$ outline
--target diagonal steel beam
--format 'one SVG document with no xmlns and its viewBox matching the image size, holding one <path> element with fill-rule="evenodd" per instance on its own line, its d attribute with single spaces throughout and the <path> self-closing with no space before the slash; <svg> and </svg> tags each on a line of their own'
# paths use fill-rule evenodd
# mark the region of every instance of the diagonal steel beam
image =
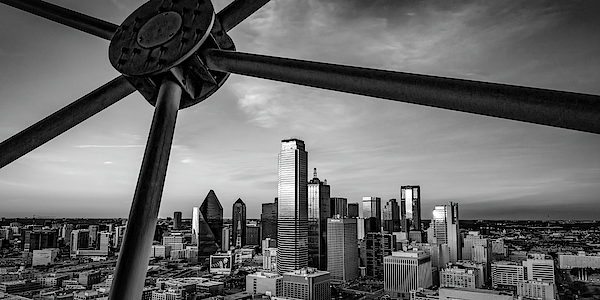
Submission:
<svg viewBox="0 0 600 300">
<path fill-rule="evenodd" d="M 136 90 L 122 75 L 113 80 L 40 121 L 0 143 L 0 169 L 6 165 L 63 133 L 73 127 L 132 93 Z"/>
<path fill-rule="evenodd" d="M 71 10 L 46 2 L 38 0 L 0 0 L 0 2 L 36 15 L 85 32 L 107 40 L 111 39 L 118 26 L 109 22 Z"/>
<path fill-rule="evenodd" d="M 141 299 L 146 276 L 148 263 L 164 185 L 174 132 L 177 115 L 182 94 L 182 89 L 175 80 L 165 76 L 160 87 L 154 114 L 138 180 L 117 265 L 115 271 L 115 275 L 109 295 L 109 300 L 122 300 Z"/>
<path fill-rule="evenodd" d="M 299 60 L 213 49 L 203 51 L 202 56 L 211 70 L 234 73 L 261 78 L 332 90 L 428 106 L 495 117 L 600 134 L 600 96 L 535 88 L 422 75 Z"/>
<path fill-rule="evenodd" d="M 269 0 L 235 0 L 217 14 L 218 19 L 221 21 L 222 28 L 226 31 L 230 30 L 251 15 L 256 11 L 269 2 Z"/>
</svg>

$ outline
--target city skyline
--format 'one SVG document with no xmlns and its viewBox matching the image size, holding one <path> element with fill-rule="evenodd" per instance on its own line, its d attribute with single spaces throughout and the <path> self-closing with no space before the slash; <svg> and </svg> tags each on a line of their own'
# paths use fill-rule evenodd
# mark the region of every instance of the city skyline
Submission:
<svg viewBox="0 0 600 300">
<path fill-rule="evenodd" d="M 400 199 L 399 186 L 412 183 L 423 187 L 422 210 L 429 213 L 435 205 L 453 201 L 461 204 L 461 219 L 547 219 L 593 219 L 600 211 L 596 204 L 600 196 L 600 136 L 578 132 L 301 87 L 232 75 L 223 88 L 211 98 L 180 113 L 160 213 L 162 218 L 180 210 L 186 219 L 210 189 L 215 190 L 224 205 L 224 216 L 231 216 L 231 204 L 240 197 L 247 203 L 249 219 L 260 216 L 260 203 L 270 202 L 277 194 L 277 152 L 280 139 L 296 137 L 305 141 L 311 153 L 308 168 L 318 168 L 320 176 L 331 184 L 331 197 L 346 197 L 349 203 L 358 202 L 365 196 Z M 435 3 L 407 3 L 400 1 L 379 1 L 377 6 L 359 1 L 333 2 L 314 1 L 293 3 L 271 2 L 230 33 L 240 51 L 368 67 L 589 93 L 600 94 L 598 66 L 600 41 L 592 38 L 600 29 L 600 3 L 505 2 Z M 0 216 L 127 217 L 153 110 L 137 93 L 0 170 Z M 0 9 L 0 24 L 8 29 L 1 33 L 0 60 L 4 73 L 0 75 L 0 141 L 5 139 L 118 75 L 106 60 L 108 42 L 3 5 Z M 58 1 L 53 2 L 118 24 L 143 1 Z M 230 1 L 214 1 L 217 12 Z M 423 212 L 422 219 L 432 218 Z"/>
</svg>

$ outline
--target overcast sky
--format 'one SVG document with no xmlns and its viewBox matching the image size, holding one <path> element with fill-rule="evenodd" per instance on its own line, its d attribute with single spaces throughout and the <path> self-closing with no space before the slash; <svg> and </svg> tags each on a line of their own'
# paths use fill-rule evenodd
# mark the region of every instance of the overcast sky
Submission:
<svg viewBox="0 0 600 300">
<path fill-rule="evenodd" d="M 230 217 L 232 203 L 240 197 L 248 206 L 248 218 L 260 217 L 260 203 L 271 202 L 277 195 L 277 156 L 281 139 L 294 138 L 304 139 L 309 158 L 309 174 L 316 166 L 320 179 L 327 179 L 334 197 L 347 197 L 349 202 L 360 202 L 363 196 L 398 198 L 400 185 L 421 185 L 423 218 L 430 219 L 432 206 L 450 201 L 458 202 L 462 219 L 547 219 L 595 219 L 600 213 L 600 136 L 591 134 L 437 109 L 233 75 L 212 98 L 180 112 L 159 216 L 168 217 L 178 210 L 189 219 L 193 206 L 199 206 L 210 189 L 214 189 L 224 208 L 224 217 Z M 437 2 L 386 0 L 274 0 L 230 32 L 239 51 L 384 69 L 595 94 L 600 95 L 600 1 L 449 1 Z M 71 130 L 0 170 L 0 216 L 124 217 L 128 215 L 152 115 L 154 109 L 137 92 Z M 0 131 L 2 141 L 119 75 L 107 60 L 109 42 L 3 5 L 0 9 Z M 118 24 L 144 0 L 55 0 L 49 1 Z M 215 1 L 216 12 L 230 1 Z"/>
</svg>

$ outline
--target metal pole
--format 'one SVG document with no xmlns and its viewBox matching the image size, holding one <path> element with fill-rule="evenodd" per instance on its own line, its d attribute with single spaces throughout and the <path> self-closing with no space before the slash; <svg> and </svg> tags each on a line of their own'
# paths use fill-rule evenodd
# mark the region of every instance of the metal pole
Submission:
<svg viewBox="0 0 600 300">
<path fill-rule="evenodd" d="M 120 100 L 136 90 L 122 75 L 111 81 L 38 122 L 0 143 L 0 169 L 6 165 L 47 142 Z"/>
<path fill-rule="evenodd" d="M 0 2 L 19 9 L 59 23 L 82 31 L 107 40 L 111 39 L 118 26 L 109 22 L 99 19 L 71 10 L 46 2 L 38 0 L 0 0 Z"/>
<path fill-rule="evenodd" d="M 271 0 L 235 0 L 217 14 L 217 16 L 221 22 L 222 29 L 227 32 L 254 13 L 256 11 L 269 2 Z"/>
<path fill-rule="evenodd" d="M 209 49 L 201 53 L 210 70 L 226 72 L 338 91 L 422 105 L 508 119 L 595 133 L 600 134 L 600 96 L 535 88 L 508 85 L 389 71 L 291 59 L 221 50 Z"/>
<path fill-rule="evenodd" d="M 141 299 L 146 276 L 149 257 L 157 220 L 172 142 L 176 120 L 182 93 L 182 89 L 169 75 L 165 75 L 160 88 L 150 131 L 127 225 L 116 268 L 115 275 L 109 297 L 110 300 L 122 300 Z"/>
</svg>

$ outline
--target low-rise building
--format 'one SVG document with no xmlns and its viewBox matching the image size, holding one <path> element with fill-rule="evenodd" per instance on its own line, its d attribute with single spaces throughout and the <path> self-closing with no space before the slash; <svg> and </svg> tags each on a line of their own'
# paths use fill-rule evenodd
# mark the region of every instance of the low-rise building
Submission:
<svg viewBox="0 0 600 300">
<path fill-rule="evenodd" d="M 283 282 L 283 276 L 276 273 L 258 272 L 257 273 L 246 275 L 246 291 L 251 294 L 256 295 L 278 296 L 282 296 Z"/>
</svg>

